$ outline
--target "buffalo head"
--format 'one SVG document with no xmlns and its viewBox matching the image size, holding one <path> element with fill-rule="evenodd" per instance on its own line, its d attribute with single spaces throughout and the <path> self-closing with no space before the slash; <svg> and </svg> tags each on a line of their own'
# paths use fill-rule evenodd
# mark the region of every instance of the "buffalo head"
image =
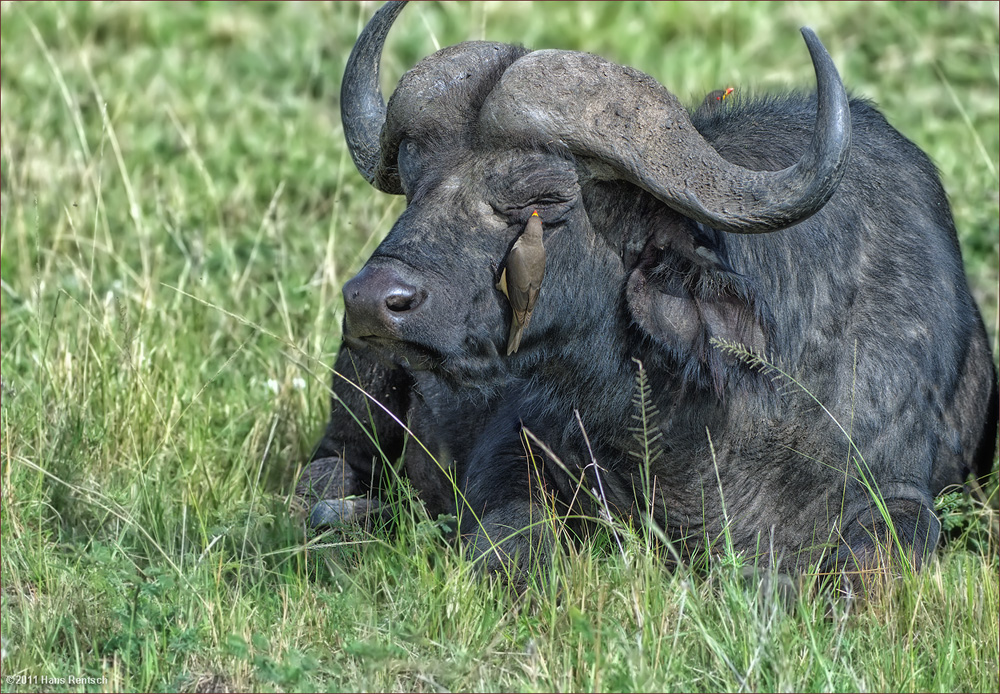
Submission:
<svg viewBox="0 0 1000 694">
<path fill-rule="evenodd" d="M 817 75 L 818 109 L 810 145 L 793 165 L 773 171 L 757 171 L 730 163 L 703 139 L 676 98 L 648 75 L 589 54 L 555 50 L 533 51 L 491 42 L 468 42 L 438 51 L 404 75 L 386 108 L 378 86 L 381 50 L 388 31 L 405 3 L 387 3 L 369 22 L 349 58 L 342 90 L 342 114 L 347 141 L 358 170 L 380 191 L 405 195 L 409 205 L 362 271 L 345 286 L 346 336 L 350 344 L 366 343 L 417 369 L 435 369 L 460 384 L 487 385 L 546 358 L 544 344 L 590 341 L 604 323 L 634 323 L 665 345 L 682 349 L 716 335 L 760 345 L 766 332 L 741 296 L 740 282 L 713 245 L 699 242 L 706 234 L 771 232 L 796 224 L 821 209 L 837 189 L 850 151 L 850 114 L 846 95 L 830 57 L 811 30 L 802 29 Z M 503 260 L 535 209 L 544 223 L 549 272 L 521 351 L 504 359 L 510 309 L 495 285 Z M 686 289 L 672 287 L 655 257 L 667 245 L 701 268 L 699 282 L 713 289 L 691 301 Z"/>
</svg>

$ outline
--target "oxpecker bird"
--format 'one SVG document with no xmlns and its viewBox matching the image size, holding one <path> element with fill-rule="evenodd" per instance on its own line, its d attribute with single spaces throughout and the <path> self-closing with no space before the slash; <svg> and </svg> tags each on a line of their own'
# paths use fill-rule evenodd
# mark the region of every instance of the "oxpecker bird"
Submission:
<svg viewBox="0 0 1000 694">
<path fill-rule="evenodd" d="M 545 271 L 546 255 L 543 243 L 542 223 L 537 211 L 533 211 L 524 231 L 516 241 L 508 254 L 504 268 L 496 287 L 506 296 L 512 307 L 512 317 L 507 349 L 508 356 L 517 351 L 524 331 L 528 325 L 539 294 Z"/>
<path fill-rule="evenodd" d="M 734 91 L 734 87 L 728 87 L 726 88 L 712 91 L 706 96 L 700 108 L 701 109 L 710 111 L 722 106 L 725 101 Z"/>
</svg>

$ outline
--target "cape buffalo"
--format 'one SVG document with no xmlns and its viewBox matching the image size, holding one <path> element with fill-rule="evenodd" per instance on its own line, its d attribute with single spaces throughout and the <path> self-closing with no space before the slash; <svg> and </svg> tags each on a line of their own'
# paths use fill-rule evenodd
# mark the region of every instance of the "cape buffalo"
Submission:
<svg viewBox="0 0 1000 694">
<path fill-rule="evenodd" d="M 463 542 L 491 570 L 511 570 L 520 581 L 554 541 L 545 517 L 599 518 L 607 512 L 657 526 L 681 558 L 729 545 L 757 565 L 831 570 L 880 564 L 886 546 L 924 560 L 940 536 L 932 499 L 948 487 L 990 471 L 997 432 L 997 378 L 982 318 L 969 292 L 949 205 L 932 162 L 867 102 L 847 96 L 830 56 L 811 30 L 801 30 L 816 72 L 816 93 L 734 99 L 690 113 L 652 77 L 592 54 L 472 41 L 441 49 L 404 74 L 386 107 L 378 83 L 383 41 L 405 3 L 387 3 L 373 16 L 354 46 L 344 77 L 341 108 L 346 138 L 358 170 L 377 190 L 406 197 L 407 207 L 361 271 L 345 285 L 344 342 L 336 363 L 332 418 L 299 487 L 314 503 L 315 526 L 370 513 L 384 494 L 392 465 L 417 488 L 430 513 L 458 513 Z M 535 211 L 541 219 L 544 252 L 536 239 L 513 267 L 508 256 Z M 526 316 L 522 335 L 508 347 L 514 310 Z M 535 293 L 506 294 L 505 270 Z"/>
</svg>

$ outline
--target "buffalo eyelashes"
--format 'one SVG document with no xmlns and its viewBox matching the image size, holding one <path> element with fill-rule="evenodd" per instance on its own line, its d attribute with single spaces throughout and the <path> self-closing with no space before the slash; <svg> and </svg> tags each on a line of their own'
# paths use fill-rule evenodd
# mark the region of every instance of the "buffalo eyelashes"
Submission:
<svg viewBox="0 0 1000 694">
<path fill-rule="evenodd" d="M 538 212 L 534 211 L 528 221 L 524 231 L 515 242 L 508 254 L 496 288 L 506 296 L 512 308 L 512 315 L 506 355 L 514 354 L 518 349 L 523 333 L 527 328 L 539 294 L 545 271 L 546 255 L 543 243 L 542 224 Z"/>
</svg>

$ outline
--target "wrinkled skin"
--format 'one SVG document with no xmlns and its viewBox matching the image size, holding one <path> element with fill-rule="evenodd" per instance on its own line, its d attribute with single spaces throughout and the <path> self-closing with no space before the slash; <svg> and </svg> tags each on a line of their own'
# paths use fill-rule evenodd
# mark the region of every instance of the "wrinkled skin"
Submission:
<svg viewBox="0 0 1000 694">
<path fill-rule="evenodd" d="M 608 178 L 604 166 L 547 141 L 485 142 L 472 127 L 419 139 L 434 123 L 406 122 L 396 165 L 408 206 L 346 292 L 345 344 L 334 368 L 376 397 L 427 446 L 437 460 L 407 442 L 402 467 L 432 513 L 459 513 L 464 543 L 492 569 L 510 570 L 520 582 L 555 541 L 543 522 L 546 508 L 593 517 L 599 512 L 588 490 L 601 486 L 611 512 L 660 525 L 682 556 L 721 549 L 725 527 L 735 548 L 760 566 L 862 568 L 882 561 L 878 545 L 889 533 L 874 498 L 883 499 L 897 535 L 918 565 L 934 549 L 941 527 L 932 511 L 934 495 L 990 468 L 995 447 L 997 416 L 996 375 L 981 318 L 969 293 L 946 196 L 928 159 L 864 101 L 851 100 L 851 158 L 835 194 L 817 213 L 783 230 L 753 236 L 720 232 L 677 212 L 635 184 Z M 336 376 L 332 417 L 299 490 L 311 501 L 361 495 L 377 499 L 387 491 L 383 459 L 348 411 L 367 423 L 372 411 L 379 442 L 391 463 L 403 452 L 405 434 L 398 422 Z M 694 113 L 694 126 L 725 160 L 756 170 L 777 170 L 794 164 L 808 144 L 815 120 L 815 98 L 796 95 L 734 102 Z M 540 297 L 518 353 L 504 354 L 511 310 L 494 284 L 505 255 L 535 208 L 543 219 L 547 266 Z M 633 431 L 638 363 L 648 377 L 658 457 L 644 470 Z M 758 368 L 724 348 L 724 343 L 745 345 L 787 375 Z M 378 309 L 386 284 L 409 288 L 405 303 Z M 526 428 L 559 458 L 559 465 L 524 433 Z M 318 512 L 316 525 L 351 517 Z M 597 481 L 584 431 L 602 471 Z M 429 122 L 446 118 L 428 108 Z"/>
</svg>

